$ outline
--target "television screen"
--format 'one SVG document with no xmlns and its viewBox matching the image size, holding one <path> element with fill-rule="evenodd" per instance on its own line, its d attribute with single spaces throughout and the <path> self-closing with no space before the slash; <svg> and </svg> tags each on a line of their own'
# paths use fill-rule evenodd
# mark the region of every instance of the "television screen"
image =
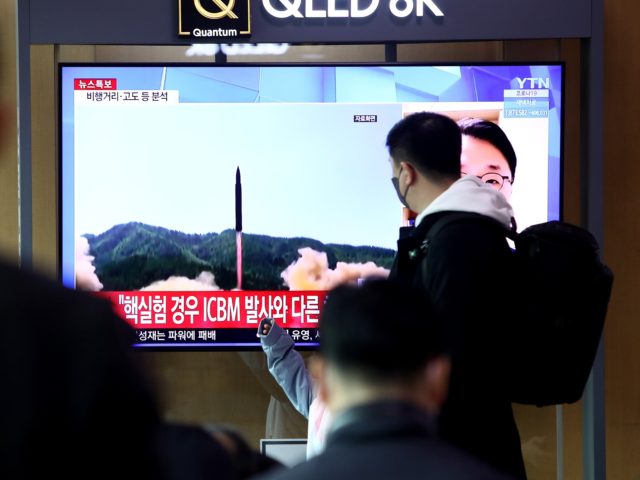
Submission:
<svg viewBox="0 0 640 480">
<path fill-rule="evenodd" d="M 242 65 L 61 64 L 61 273 L 65 286 L 92 291 L 111 300 L 116 310 L 137 330 L 139 348 L 258 348 L 257 327 L 262 318 L 269 315 L 289 331 L 299 347 L 318 345 L 317 322 L 327 290 L 341 282 L 386 275 L 392 263 L 403 211 L 391 183 L 391 168 L 385 143 L 388 130 L 405 115 L 418 111 L 437 111 L 456 119 L 481 118 L 498 124 L 507 135 L 517 155 L 517 174 L 509 194 L 520 228 L 560 217 L 562 65 Z"/>
</svg>

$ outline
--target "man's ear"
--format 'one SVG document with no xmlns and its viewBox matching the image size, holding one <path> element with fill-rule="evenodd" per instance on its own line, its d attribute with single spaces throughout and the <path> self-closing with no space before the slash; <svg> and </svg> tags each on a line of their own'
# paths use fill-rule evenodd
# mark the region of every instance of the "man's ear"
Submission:
<svg viewBox="0 0 640 480">
<path fill-rule="evenodd" d="M 428 409 L 433 413 L 437 413 L 446 400 L 448 393 L 451 368 L 451 363 L 449 358 L 445 356 L 438 356 L 429 361 L 425 369 L 426 399 Z"/>
<path fill-rule="evenodd" d="M 404 174 L 403 178 L 401 182 L 402 185 L 410 186 L 415 182 L 416 178 L 416 173 L 417 173 L 415 168 L 412 164 L 405 161 L 401 161 L 400 163 L 402 167 Z"/>
</svg>

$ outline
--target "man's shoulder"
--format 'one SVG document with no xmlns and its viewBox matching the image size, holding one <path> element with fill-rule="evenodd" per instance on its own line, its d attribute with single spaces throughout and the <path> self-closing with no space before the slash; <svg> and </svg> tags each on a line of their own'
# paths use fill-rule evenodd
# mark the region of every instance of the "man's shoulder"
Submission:
<svg viewBox="0 0 640 480">
<path fill-rule="evenodd" d="M 507 228 L 498 221 L 490 217 L 476 213 L 464 212 L 441 212 L 425 218 L 417 235 L 433 249 L 458 251 L 465 249 L 475 251 L 487 248 L 491 250 L 508 250 L 507 235 Z"/>
<path fill-rule="evenodd" d="M 509 479 L 465 453 L 437 439 L 421 437 L 417 438 L 394 438 L 381 442 L 364 442 L 355 444 L 330 446 L 324 453 L 290 469 L 280 469 L 263 480 L 312 480 L 330 478 L 337 480 L 348 480 L 358 476 L 362 476 L 371 479 L 395 478 L 399 480 L 427 479 L 474 480 L 505 480 Z"/>
<path fill-rule="evenodd" d="M 326 476 L 325 461 L 326 453 L 321 454 L 292 467 L 283 467 L 271 469 L 267 474 L 259 476 L 256 480 L 294 480 L 298 479 L 303 480 L 309 480 L 331 478 Z"/>
<path fill-rule="evenodd" d="M 446 231 L 447 233 L 473 231 L 505 237 L 508 228 L 495 218 L 482 214 L 473 212 L 457 211 L 444 211 L 431 214 L 424 218 L 416 231 L 425 236 L 433 236 Z"/>
</svg>

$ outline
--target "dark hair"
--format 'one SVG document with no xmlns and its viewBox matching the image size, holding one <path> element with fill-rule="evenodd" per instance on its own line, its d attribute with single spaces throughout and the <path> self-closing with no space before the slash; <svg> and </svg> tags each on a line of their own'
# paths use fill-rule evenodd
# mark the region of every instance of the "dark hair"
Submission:
<svg viewBox="0 0 640 480">
<path fill-rule="evenodd" d="M 488 142 L 501 152 L 508 164 L 511 172 L 512 182 L 515 178 L 515 175 L 517 162 L 517 158 L 513 147 L 505 133 L 496 123 L 478 118 L 465 118 L 458 122 L 459 127 L 462 134 L 481 140 Z"/>
<path fill-rule="evenodd" d="M 227 456 L 231 472 L 230 478 L 237 480 L 243 480 L 283 467 L 282 463 L 254 449 L 249 445 L 244 437 L 234 427 L 218 424 L 208 424 L 203 427 L 209 434 L 219 442 L 222 435 L 226 440 L 227 447 L 232 449 L 227 452 Z M 219 474 L 216 478 L 220 478 Z"/>
<path fill-rule="evenodd" d="M 376 279 L 366 281 L 361 286 L 342 285 L 332 290 L 328 295 L 320 320 L 320 351 L 328 362 L 341 371 L 356 375 L 372 383 L 381 383 L 406 380 L 415 377 L 432 357 L 440 353 L 440 338 L 433 308 L 420 293 L 393 281 Z"/>
<path fill-rule="evenodd" d="M 35 478 L 44 464 L 51 474 L 63 473 L 66 479 L 93 477 L 110 478 L 119 474 L 133 478 L 158 478 L 157 452 L 153 448 L 154 437 L 160 418 L 155 395 L 138 356 L 133 355 L 130 346 L 137 338 L 133 329 L 114 314 L 110 303 L 76 291 L 69 290 L 32 275 L 0 266 L 0 289 L 16 294 L 3 300 L 3 313 L 7 319 L 0 341 L 0 376 L 10 393 L 0 398 L 0 435 L 3 439 L 0 457 L 3 471 L 18 472 L 17 478 Z M 136 462 L 131 463 L 130 453 L 136 451 Z"/>
<path fill-rule="evenodd" d="M 431 112 L 420 112 L 409 115 L 394 125 L 387 136 L 386 142 L 390 155 L 395 162 L 406 161 L 413 165 L 426 176 L 437 181 L 444 179 L 458 179 L 460 174 L 461 136 L 459 128 L 453 120 L 443 115 Z"/>
</svg>

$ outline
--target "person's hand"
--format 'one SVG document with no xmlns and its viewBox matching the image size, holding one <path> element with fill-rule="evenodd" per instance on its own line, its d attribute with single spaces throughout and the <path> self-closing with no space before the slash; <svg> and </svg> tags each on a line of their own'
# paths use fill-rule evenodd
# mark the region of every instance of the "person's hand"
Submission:
<svg viewBox="0 0 640 480">
<path fill-rule="evenodd" d="M 259 332 L 262 336 L 266 336 L 269 332 L 271 329 L 273 324 L 273 320 L 269 318 L 264 318 L 261 322 L 259 328 Z"/>
</svg>

